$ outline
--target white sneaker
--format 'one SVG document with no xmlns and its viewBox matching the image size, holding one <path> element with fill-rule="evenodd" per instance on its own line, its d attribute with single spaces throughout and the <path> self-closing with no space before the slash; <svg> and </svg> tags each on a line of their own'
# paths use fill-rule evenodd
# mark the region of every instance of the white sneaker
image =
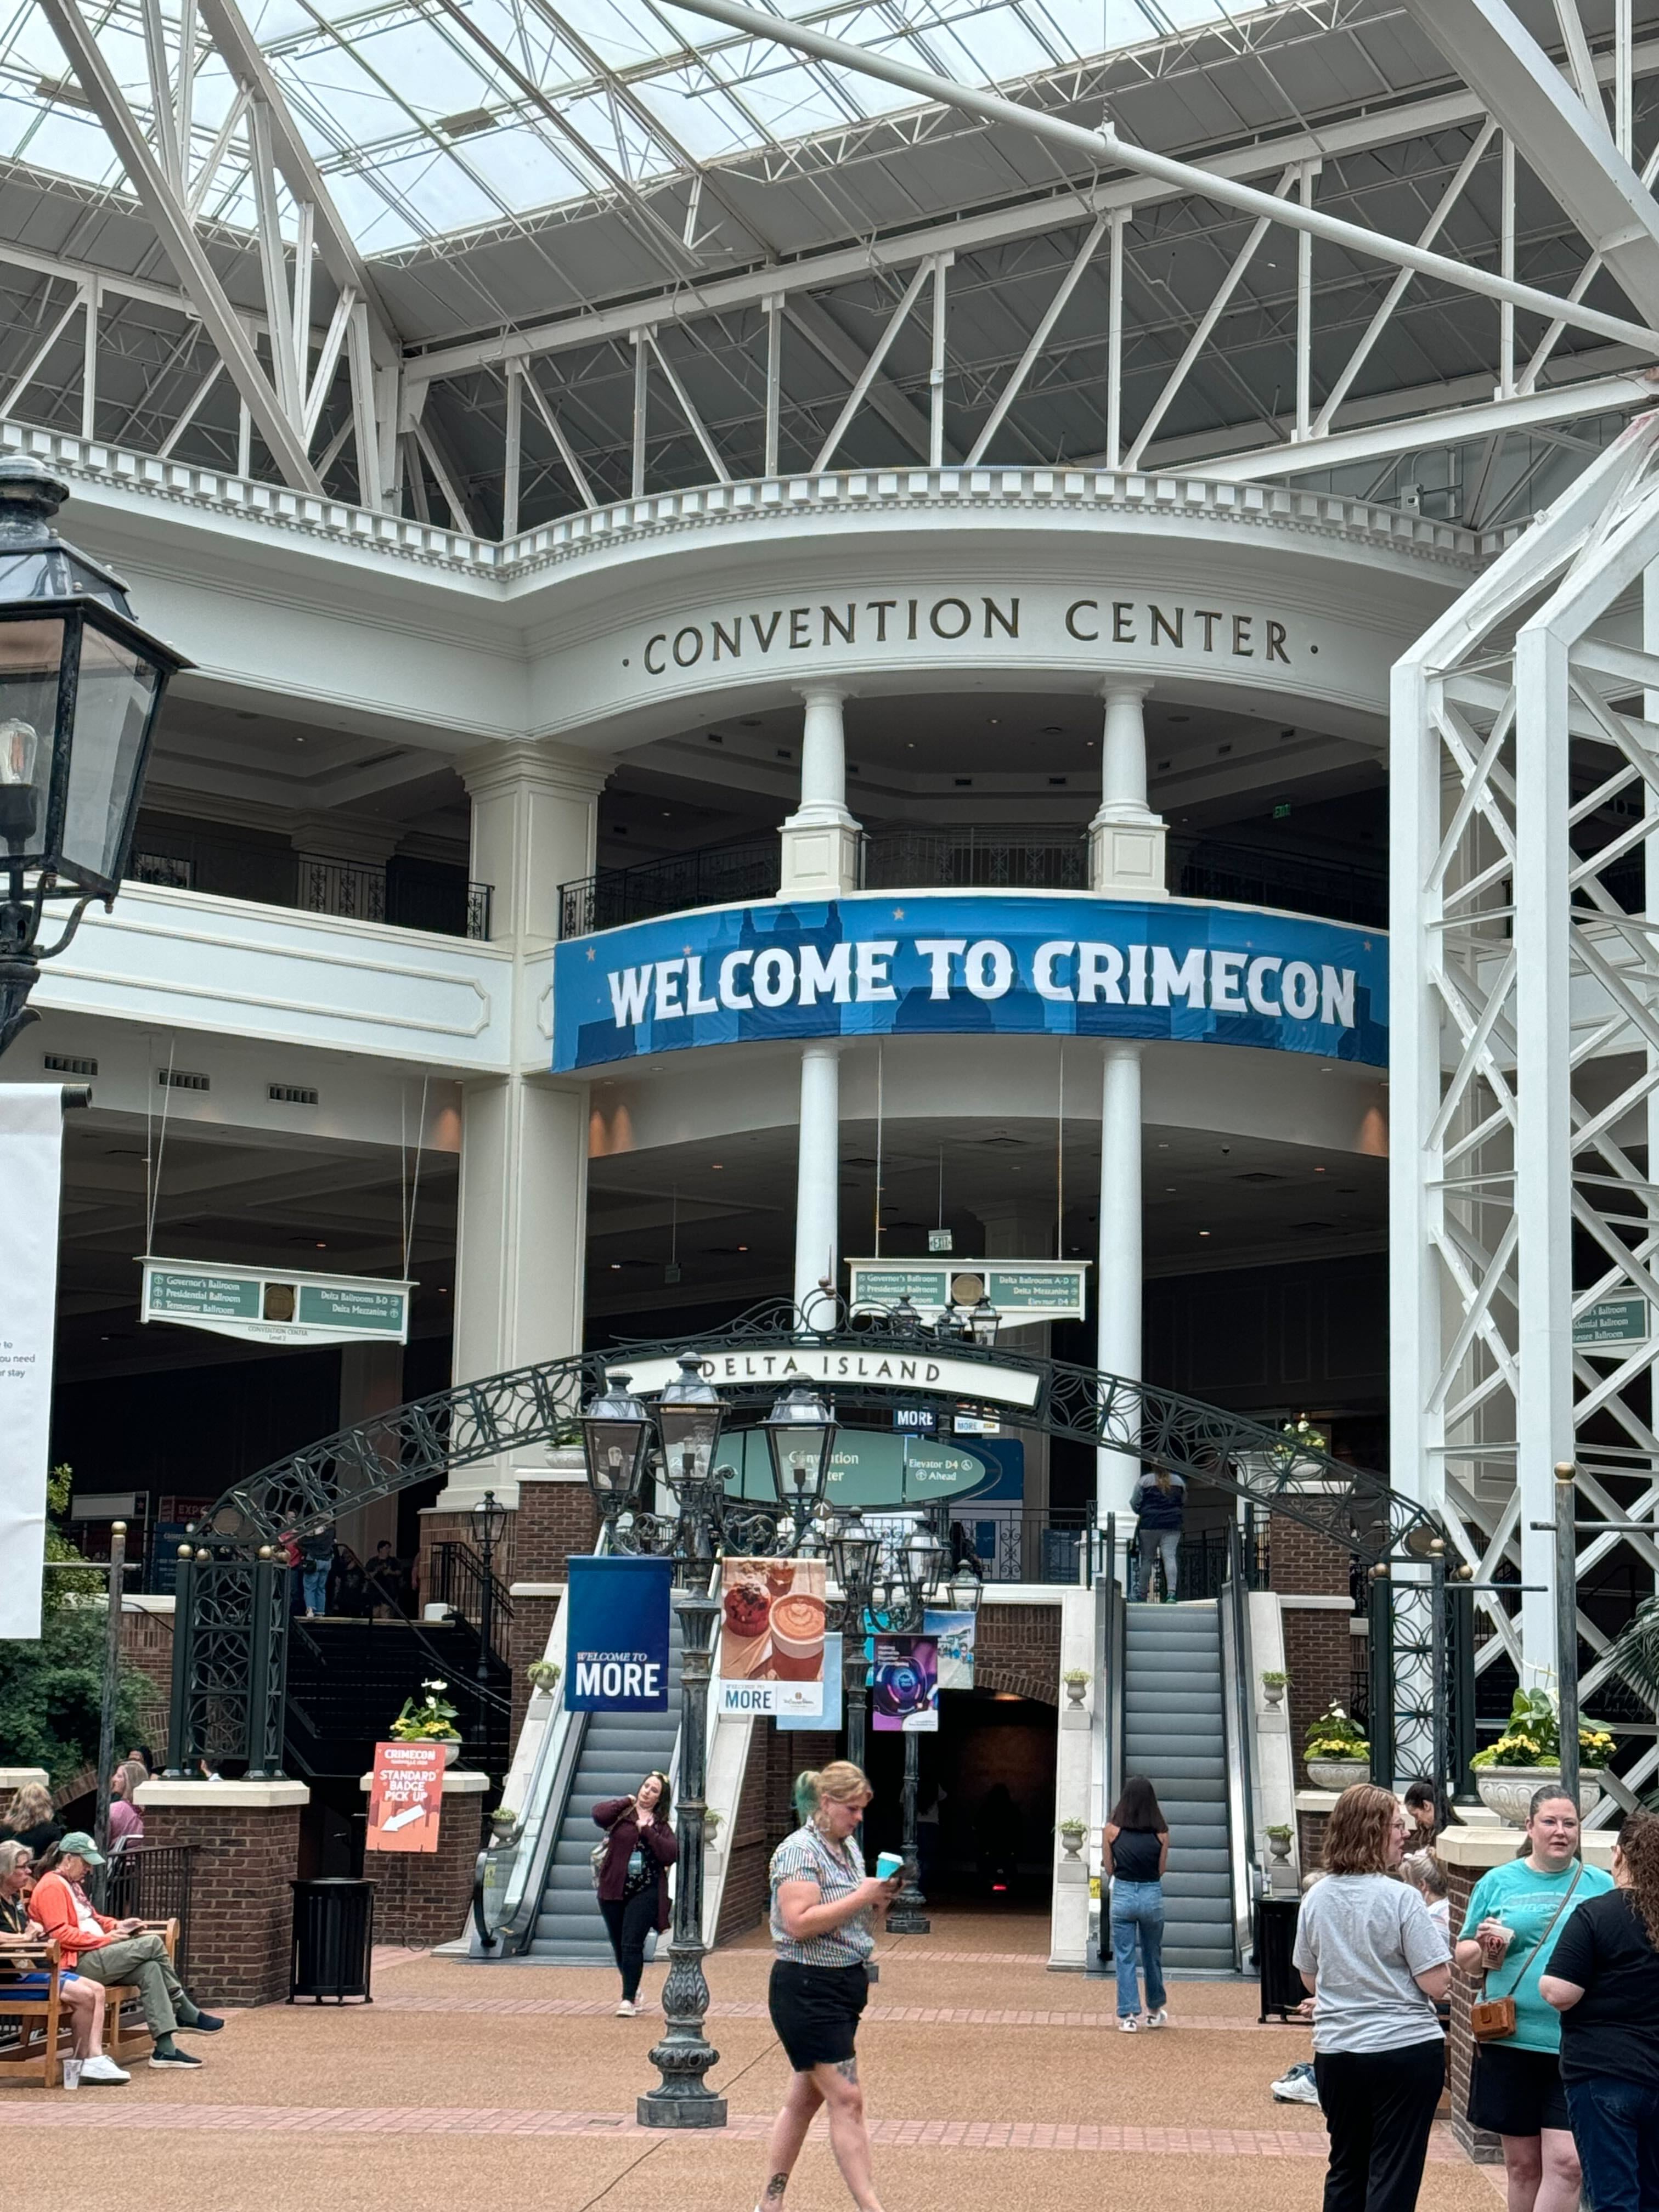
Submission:
<svg viewBox="0 0 1659 2212">
<path fill-rule="evenodd" d="M 1147 2029 L 1158 2029 L 1168 2027 L 1169 2019 L 1166 2008 L 1160 2008 L 1156 2011 L 1148 2014 L 1146 2023 Z"/>
<path fill-rule="evenodd" d="M 1131 2015 L 1121 2018 L 1118 2023 L 1120 2031 L 1125 2033 L 1140 2033 L 1141 2023 L 1138 2017 Z"/>
<path fill-rule="evenodd" d="M 80 2078 L 82 2083 L 118 2085 L 129 2083 L 131 2074 L 121 2069 L 109 2056 L 103 2054 L 83 2062 Z"/>
<path fill-rule="evenodd" d="M 1275 2101 L 1300 2103 L 1317 2107 L 1321 2102 L 1313 2076 L 1298 2073 L 1287 2075 L 1272 2084 L 1272 2093 Z"/>
<path fill-rule="evenodd" d="M 634 2001 L 624 1999 L 620 2002 L 616 2008 L 616 2016 L 627 2017 L 635 2017 L 636 2013 L 636 2006 Z"/>
</svg>

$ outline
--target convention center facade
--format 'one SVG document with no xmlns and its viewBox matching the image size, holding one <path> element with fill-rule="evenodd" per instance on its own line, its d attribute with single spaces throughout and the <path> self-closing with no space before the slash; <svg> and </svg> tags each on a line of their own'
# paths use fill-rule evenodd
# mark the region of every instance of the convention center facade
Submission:
<svg viewBox="0 0 1659 2212">
<path fill-rule="evenodd" d="M 1105 11 L 944 1 L 917 29 L 849 7 L 758 28 L 714 9 L 690 47 L 652 9 L 620 9 L 605 35 L 527 7 L 512 54 L 459 9 L 370 10 L 254 36 L 229 0 L 109 17 L 52 0 L 14 43 L 0 213 L 0 445 L 68 489 L 58 530 L 123 579 L 139 618 L 190 661 L 167 694 L 121 891 L 43 971 L 3 1079 L 91 1085 L 66 1125 L 52 1458 L 73 1468 L 70 1528 L 94 1555 L 125 1520 L 161 1651 L 179 1564 L 222 1495 L 316 1440 L 459 1385 L 625 1345 L 721 1346 L 763 1306 L 842 1346 L 903 1300 L 926 1326 L 989 1308 L 998 1352 L 1126 1382 L 1310 1439 L 1310 1495 L 1371 1469 L 1473 1584 L 1474 1744 L 1557 1659 L 1554 1466 L 1577 1464 L 1583 1699 L 1621 1731 L 1608 1810 L 1651 1782 L 1652 1724 L 1597 1657 L 1654 1582 L 1649 1132 L 1659 1051 L 1643 870 L 1656 787 L 1644 605 L 1659 227 L 1644 182 L 1659 64 L 1647 9 L 1603 9 L 1569 47 L 1551 8 L 1443 1 Z M 973 1462 L 945 1518 L 985 1584 L 979 1706 L 947 1746 L 948 1790 L 1002 1773 L 1094 1820 L 1109 1766 L 1064 1728 L 1063 1674 L 1100 1669 L 1091 1569 L 1129 1544 L 1142 1455 L 914 1372 L 835 1399 L 847 1425 L 953 1441 Z M 504 1685 L 555 1636 L 565 1560 L 596 1528 L 579 1453 L 547 1434 L 337 1502 L 337 1537 L 364 1562 L 389 1543 L 419 1609 L 463 1617 Z M 1178 1596 L 1210 1601 L 1237 1569 L 1260 1671 L 1289 1671 L 1294 1735 L 1365 1682 L 1379 1540 L 1278 1512 L 1224 1454 L 1188 1480 Z M 1211 1925 L 1248 1927 L 1237 1868 L 1328 1805 L 1247 1682 L 1262 1743 Z M 347 1833 L 363 1747 L 291 1654 L 291 1694 L 319 1700 L 288 1765 Z M 491 1787 L 534 1770 L 520 1684 Z M 711 1771 L 736 1825 L 747 1770 L 715 1741 Z M 1087 1889 L 1055 1917 L 1057 1954 L 1082 1954 Z"/>
</svg>

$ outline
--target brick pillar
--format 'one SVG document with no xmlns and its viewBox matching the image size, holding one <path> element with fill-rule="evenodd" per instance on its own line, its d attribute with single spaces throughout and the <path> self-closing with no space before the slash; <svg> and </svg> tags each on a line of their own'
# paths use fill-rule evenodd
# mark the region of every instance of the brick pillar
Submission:
<svg viewBox="0 0 1659 2212">
<path fill-rule="evenodd" d="M 1311 1725 L 1334 1702 L 1350 1709 L 1354 1673 L 1350 1552 L 1331 1539 L 1281 1515 L 1273 1516 L 1270 1529 L 1270 1584 L 1281 1601 L 1285 1669 L 1290 1678 L 1287 1701 L 1298 1782 L 1308 1787 L 1301 1747 Z"/>
<path fill-rule="evenodd" d="M 305 1784 L 289 1781 L 187 1782 L 153 1779 L 141 1786 L 137 1801 L 144 1818 L 147 1846 L 194 1845 L 188 1966 L 190 1995 L 205 2007 L 246 2007 L 285 2001 L 289 1987 L 293 1917 L 291 1883 L 297 1872 L 301 1810 L 311 1794 Z"/>
<path fill-rule="evenodd" d="M 364 1874 L 374 1882 L 374 1937 L 376 1942 L 428 1949 L 464 1936 L 472 1895 L 477 1856 L 483 1845 L 483 1800 L 489 1789 L 489 1777 L 481 1771 L 457 1769 L 446 1773 L 437 1850 L 430 1853 L 365 1850 Z M 362 1778 L 365 1793 L 372 1787 L 372 1775 Z"/>
<path fill-rule="evenodd" d="M 599 1516 L 586 1480 L 580 1449 L 562 1449 L 549 1455 L 552 1464 L 546 1472 L 520 1469 L 512 1595 L 514 1615 L 512 1643 L 512 1729 L 515 1743 L 532 1695 L 525 1668 L 544 1655 L 565 1587 L 570 1555 L 592 1552 L 599 1533 Z"/>
</svg>

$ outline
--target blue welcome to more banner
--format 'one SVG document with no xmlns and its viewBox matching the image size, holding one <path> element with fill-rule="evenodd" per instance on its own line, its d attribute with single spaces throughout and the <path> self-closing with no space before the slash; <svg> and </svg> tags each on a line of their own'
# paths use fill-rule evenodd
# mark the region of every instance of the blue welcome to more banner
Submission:
<svg viewBox="0 0 1659 2212">
<path fill-rule="evenodd" d="M 669 1559 L 575 1556 L 568 1564 L 565 1704 L 569 1710 L 592 1712 L 663 1712 L 668 1707 L 672 1563 Z"/>
<path fill-rule="evenodd" d="M 1078 895 L 896 893 L 820 902 L 763 902 L 683 914 L 562 942 L 556 949 L 553 1069 L 562 1072 L 703 1045 L 805 1037 L 1023 1033 L 1206 1042 L 1285 1050 L 1384 1066 L 1388 1044 L 1388 941 L 1384 932 L 1274 912 L 1181 901 L 1140 902 Z"/>
</svg>

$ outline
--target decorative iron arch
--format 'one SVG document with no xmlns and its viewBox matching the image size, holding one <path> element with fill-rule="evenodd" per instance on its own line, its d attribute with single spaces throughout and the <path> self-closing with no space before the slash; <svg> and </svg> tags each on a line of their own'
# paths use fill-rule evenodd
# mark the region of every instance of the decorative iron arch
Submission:
<svg viewBox="0 0 1659 2212">
<path fill-rule="evenodd" d="M 194 1526 L 196 1543 L 220 1554 L 246 1558 L 285 1534 L 495 1455 L 572 1437 L 582 1404 L 610 1373 L 690 1353 L 706 1360 L 733 1350 L 777 1356 L 767 1380 L 721 1385 L 735 1411 L 769 1405 L 787 1372 L 787 1357 L 805 1346 L 859 1352 L 928 1349 L 947 1352 L 951 1364 L 1035 1375 L 1036 1402 L 1005 1415 L 1048 1437 L 1117 1451 L 1235 1493 L 1328 1537 L 1369 1566 L 1395 1553 L 1419 1530 L 1413 1550 L 1439 1533 L 1427 1510 L 1391 1487 L 1384 1476 L 1307 1448 L 1275 1428 L 1176 1392 L 1076 1364 L 906 1334 L 884 1316 L 850 1316 L 837 1304 L 834 1327 L 820 1328 L 793 1304 L 760 1304 L 720 1331 L 655 1340 L 627 1340 L 611 1348 L 526 1366 L 415 1401 L 325 1437 L 231 1486 Z M 904 1395 L 949 1403 L 975 1403 L 971 1392 L 906 1381 Z M 845 1405 L 892 1396 L 854 1383 L 828 1385 Z"/>
<path fill-rule="evenodd" d="M 763 1356 L 764 1380 L 720 1382 L 735 1412 L 769 1406 L 799 1355 L 828 1352 L 900 1364 L 905 1397 L 989 1406 L 1051 1437 L 1115 1451 L 1230 1492 L 1322 1534 L 1370 1566 L 1404 1550 L 1422 1558 L 1440 1533 L 1431 1516 L 1376 1473 L 1334 1459 L 1261 1423 L 1157 1386 L 1079 1364 L 973 1346 L 898 1324 L 889 1315 L 854 1316 L 827 1297 L 807 1313 L 785 1302 L 758 1305 L 720 1332 L 650 1341 L 639 1340 L 459 1385 L 334 1433 L 233 1485 L 194 1525 L 178 1577 L 169 1771 L 189 1768 L 208 1743 L 228 1753 L 243 1743 L 251 1777 L 280 1773 L 283 1736 L 287 1606 L 275 1549 L 283 1536 L 498 1454 L 565 1441 L 574 1435 L 582 1404 L 611 1373 L 693 1354 L 708 1364 L 733 1353 Z M 984 1400 L 968 1388 L 929 1387 L 926 1370 L 948 1364 L 958 1377 L 977 1367 L 987 1377 Z M 892 1389 L 838 1381 L 829 1386 L 842 1407 L 892 1398 Z M 1032 1401 L 1014 1410 L 998 1400 L 994 1376 L 1031 1378 Z"/>
</svg>

